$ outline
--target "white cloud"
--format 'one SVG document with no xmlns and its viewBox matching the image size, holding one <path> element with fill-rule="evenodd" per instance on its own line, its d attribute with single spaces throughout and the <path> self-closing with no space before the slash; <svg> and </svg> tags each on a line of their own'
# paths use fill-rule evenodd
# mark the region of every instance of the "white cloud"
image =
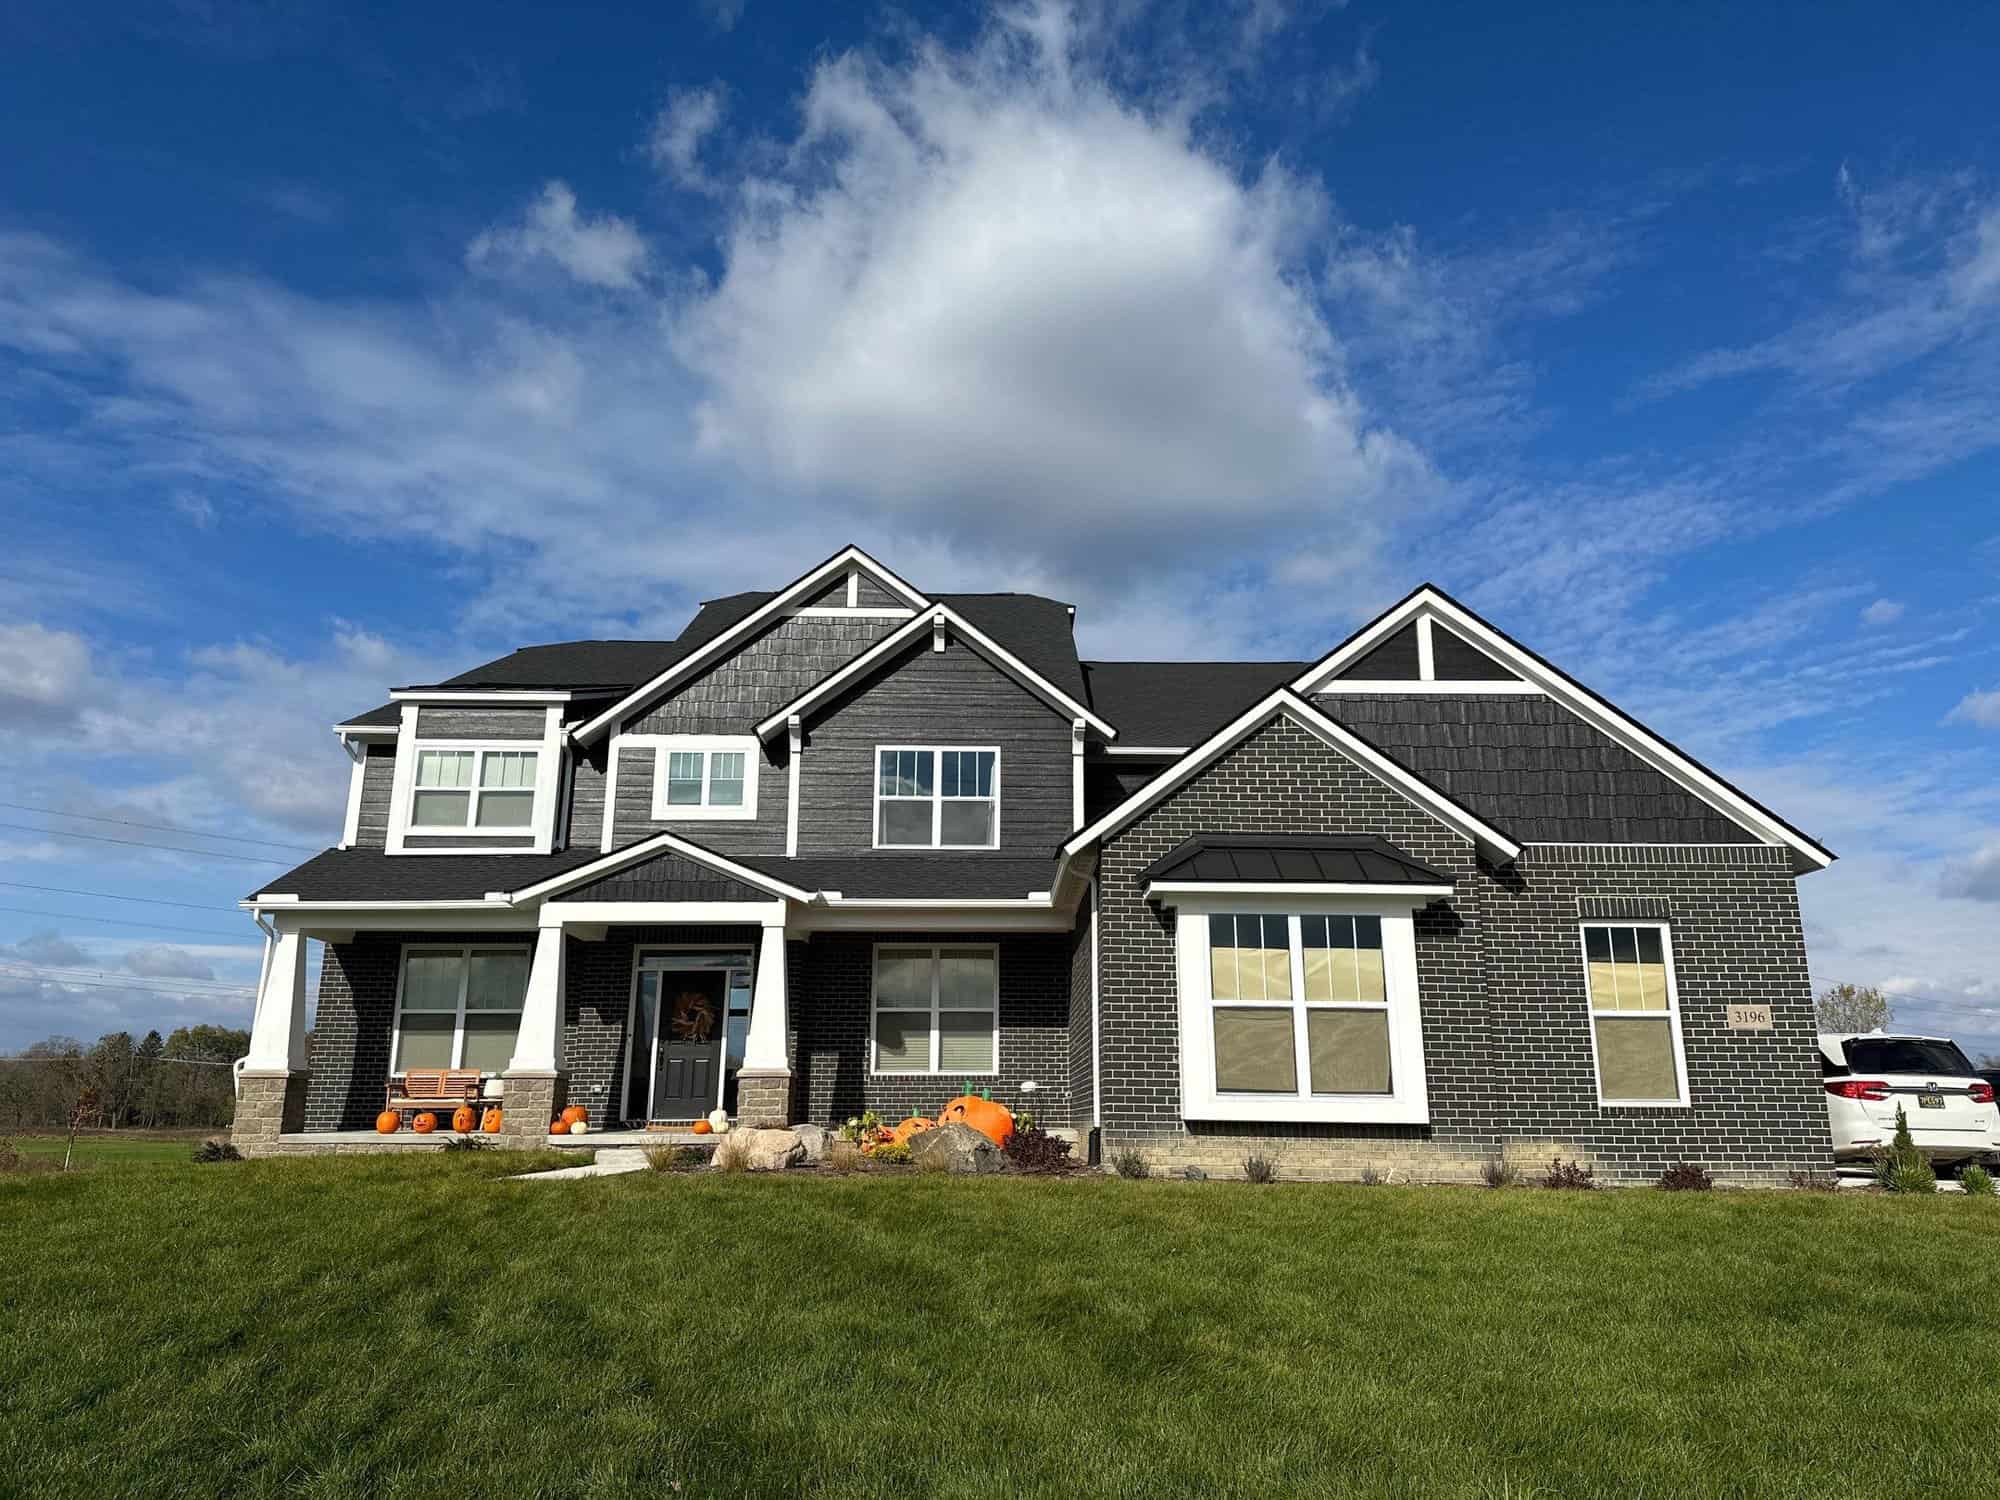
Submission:
<svg viewBox="0 0 2000 1500">
<path fill-rule="evenodd" d="M 174 493 L 171 502 L 175 511 L 199 530 L 212 530 L 217 520 L 217 510 L 212 501 L 204 495 L 190 490 L 181 490 Z"/>
<path fill-rule="evenodd" d="M 1906 611 L 1906 607 L 1903 603 L 1884 598 L 1878 598 L 1861 611 L 1861 620 L 1866 624 L 1873 626 L 1881 626 L 1892 624 L 1901 618 Z"/>
<path fill-rule="evenodd" d="M 211 980 L 215 977 L 213 966 L 204 958 L 180 945 L 157 943 L 133 948 L 124 955 L 123 967 L 133 975 L 155 978 Z"/>
<path fill-rule="evenodd" d="M 593 219 L 578 213 L 575 192 L 561 181 L 550 181 L 529 206 L 520 224 L 486 230 L 473 240 L 467 251 L 467 264 L 477 269 L 515 269 L 545 258 L 554 262 L 578 281 L 601 288 L 624 290 L 636 287 L 647 260 L 647 246 L 631 223 L 613 214 Z"/>
<path fill-rule="evenodd" d="M 705 192 L 719 191 L 719 186 L 702 167 L 700 158 L 704 145 L 721 124 L 725 109 L 724 94 L 720 84 L 702 88 L 673 90 L 656 118 L 645 147 L 654 164 L 682 186 Z"/>
<path fill-rule="evenodd" d="M 6 954 L 18 960 L 40 966 L 73 967 L 84 965 L 91 961 L 88 952 L 50 928 L 34 932 L 5 950 Z"/>
<path fill-rule="evenodd" d="M 1960 701 L 1946 716 L 1946 722 L 1963 722 L 1986 728 L 2000 728 L 2000 690 L 1973 691 Z"/>
<path fill-rule="evenodd" d="M 92 687 L 91 651 L 83 639 L 73 632 L 52 629 L 30 622 L 12 625 L 0 624 L 0 722 L 18 728 L 35 728 L 61 725 L 72 721 Z"/>
</svg>

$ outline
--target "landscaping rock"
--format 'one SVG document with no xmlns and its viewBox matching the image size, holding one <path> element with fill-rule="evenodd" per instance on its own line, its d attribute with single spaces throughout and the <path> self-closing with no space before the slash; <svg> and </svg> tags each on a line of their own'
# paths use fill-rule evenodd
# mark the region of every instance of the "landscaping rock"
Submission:
<svg viewBox="0 0 2000 1500">
<path fill-rule="evenodd" d="M 823 1127 L 812 1124 L 804 1124 L 793 1128 L 804 1150 L 803 1162 L 808 1165 L 817 1165 L 825 1158 L 828 1144 L 828 1133 Z"/>
<path fill-rule="evenodd" d="M 747 1170 L 756 1171 L 782 1170 L 805 1161 L 806 1148 L 797 1131 L 787 1128 L 752 1128 L 736 1132 L 739 1150 L 744 1153 L 744 1164 Z"/>
<path fill-rule="evenodd" d="M 1208 1175 L 1201 1167 L 1190 1165 L 1184 1168 L 1182 1175 L 1186 1180 L 1195 1181 L 1206 1180 Z"/>
<path fill-rule="evenodd" d="M 962 1123 L 954 1122 L 915 1135 L 909 1140 L 910 1157 L 913 1164 L 932 1171 L 940 1170 L 955 1174 L 988 1174 L 1003 1171 L 1005 1163 L 1001 1150 L 990 1138 Z"/>
</svg>

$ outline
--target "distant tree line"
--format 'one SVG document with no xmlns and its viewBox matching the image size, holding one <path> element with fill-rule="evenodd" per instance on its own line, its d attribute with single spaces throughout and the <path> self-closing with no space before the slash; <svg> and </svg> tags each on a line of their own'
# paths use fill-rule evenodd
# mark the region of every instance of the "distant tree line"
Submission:
<svg viewBox="0 0 2000 1500">
<path fill-rule="evenodd" d="M 89 1128 L 209 1128 L 227 1126 L 233 1118 L 234 1088 L 231 1064 L 248 1051 L 249 1032 L 200 1024 L 175 1030 L 165 1038 L 155 1029 L 136 1042 L 129 1031 L 111 1032 L 89 1046 L 72 1037 L 49 1037 L 0 1062 L 0 1132 L 67 1128 L 72 1121 Z"/>
</svg>

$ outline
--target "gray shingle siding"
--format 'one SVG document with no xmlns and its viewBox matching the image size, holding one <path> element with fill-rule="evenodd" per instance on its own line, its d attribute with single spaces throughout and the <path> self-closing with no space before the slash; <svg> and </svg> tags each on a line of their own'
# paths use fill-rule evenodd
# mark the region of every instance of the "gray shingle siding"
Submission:
<svg viewBox="0 0 2000 1500">
<path fill-rule="evenodd" d="M 363 768 L 363 779 L 355 848 L 385 849 L 391 807 L 396 749 L 393 743 L 368 745 Z"/>
<path fill-rule="evenodd" d="M 864 572 L 859 575 L 857 590 L 857 607 L 868 608 L 887 608 L 904 607 L 904 601 L 894 596 L 870 575 Z"/>
<path fill-rule="evenodd" d="M 517 739 L 540 740 L 545 734 L 546 716 L 543 705 L 527 707 L 420 707 L 416 733 L 422 739 Z"/>
<path fill-rule="evenodd" d="M 644 860 L 560 893 L 563 901 L 771 901 L 769 894 L 679 855 L 667 853 Z"/>
<path fill-rule="evenodd" d="M 625 731 L 658 734 L 748 734 L 760 722 L 901 625 L 894 619 L 787 616 L 782 618 L 624 725 Z"/>
<path fill-rule="evenodd" d="M 1000 848 L 1017 854 L 1053 852 L 1071 831 L 1072 778 L 1069 721 L 963 643 L 951 638 L 944 653 L 933 651 L 929 635 L 807 721 L 801 768 L 799 854 L 851 853 L 873 847 L 875 752 L 880 745 L 1000 748 Z"/>
<path fill-rule="evenodd" d="M 416 835 L 405 833 L 404 849 L 444 849 L 476 852 L 509 849 L 532 849 L 535 841 L 533 835 L 482 835 L 476 838 L 456 834 L 448 835 Z"/>
<path fill-rule="evenodd" d="M 1094 821 L 1161 774 L 1172 762 L 1147 760 L 1143 762 L 1101 759 L 1087 760 L 1085 773 L 1086 821 Z"/>
<path fill-rule="evenodd" d="M 1316 706 L 1516 839 L 1524 842 L 1633 843 L 1754 843 L 1754 837 L 1567 709 L 1540 695 L 1322 695 Z"/>
<path fill-rule="evenodd" d="M 1433 674 L 1438 681 L 1519 680 L 1513 672 L 1475 646 L 1441 624 L 1434 622 L 1432 630 Z"/>
<path fill-rule="evenodd" d="M 654 784 L 664 746 L 622 744 L 618 753 L 615 801 L 614 848 L 659 831 L 672 831 L 724 854 L 784 854 L 786 838 L 789 746 L 785 740 L 760 748 L 757 765 L 756 818 L 740 820 L 654 820 L 651 813 Z"/>
<path fill-rule="evenodd" d="M 1420 670 L 1420 659 L 1416 624 L 1412 622 L 1402 627 L 1359 658 L 1337 675 L 1341 678 L 1361 680 L 1404 681 L 1418 679 Z"/>
<path fill-rule="evenodd" d="M 569 847 L 600 848 L 605 807 L 606 769 L 610 742 L 607 737 L 572 755 L 570 762 L 571 782 L 568 839 Z"/>
</svg>

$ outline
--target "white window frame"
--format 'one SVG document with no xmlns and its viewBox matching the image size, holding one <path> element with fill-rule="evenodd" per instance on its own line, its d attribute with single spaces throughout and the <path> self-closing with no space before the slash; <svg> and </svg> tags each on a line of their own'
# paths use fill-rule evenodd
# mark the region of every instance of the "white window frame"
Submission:
<svg viewBox="0 0 2000 1500">
<path fill-rule="evenodd" d="M 1002 752 L 997 745 L 948 745 L 878 744 L 870 758 L 872 839 L 873 848 L 900 851 L 997 849 L 1001 846 Z M 884 843 L 882 839 L 881 805 L 885 800 L 911 802 L 925 800 L 917 797 L 884 797 L 881 791 L 880 760 L 882 754 L 910 752 L 932 755 L 932 841 L 927 844 Z M 994 757 L 991 798 L 946 798 L 942 790 L 942 779 L 937 755 L 946 752 L 989 753 Z M 991 840 L 976 844 L 948 844 L 941 841 L 942 808 L 947 801 L 988 801 L 992 803 Z"/>
<path fill-rule="evenodd" d="M 752 821 L 758 816 L 757 783 L 762 746 L 755 736 L 679 735 L 626 735 L 619 738 L 620 746 L 650 747 L 653 755 L 653 777 L 650 819 L 656 823 L 691 821 Z M 672 804 L 668 802 L 668 773 L 673 753 L 700 753 L 703 757 L 701 804 Z M 743 796 L 741 805 L 714 806 L 710 802 L 714 756 L 717 752 L 744 756 Z"/>
<path fill-rule="evenodd" d="M 515 739 L 486 741 L 415 741 L 412 746 L 410 782 L 401 808 L 406 838 L 535 838 L 544 811 L 541 787 L 547 752 L 540 740 Z M 467 824 L 460 826 L 419 825 L 414 819 L 416 799 L 421 791 L 461 789 L 421 787 L 418 783 L 418 768 L 424 753 L 472 754 L 474 761 L 467 808 Z M 515 794 L 524 790 L 530 793 L 530 814 L 526 823 L 504 828 L 475 827 L 480 797 L 487 791 L 504 791 Z M 535 756 L 535 777 L 527 787 L 485 788 L 480 783 L 486 756 L 497 752 Z"/>
<path fill-rule="evenodd" d="M 1655 920 L 1593 919 L 1579 922 L 1577 932 L 1586 1025 L 1590 1043 L 1597 1102 L 1601 1109 L 1666 1109 L 1691 1107 L 1677 984 L 1677 970 L 1669 922 Z M 1621 1010 L 1598 1012 L 1591 992 L 1587 932 L 1594 928 L 1654 929 L 1660 934 L 1666 973 L 1668 1010 Z M 1600 1068 L 1595 1024 L 1600 1014 L 1612 1019 L 1668 1019 L 1676 1074 L 1677 1096 L 1671 1099 L 1614 1099 L 1605 1097 Z"/>
<path fill-rule="evenodd" d="M 466 943 L 407 942 L 400 946 L 391 1039 L 390 1078 L 403 1078 L 407 1070 L 399 1066 L 407 966 L 411 954 L 457 954 L 463 962 L 454 1022 L 450 1069 L 461 1068 L 470 977 L 470 959 L 474 952 L 500 952 L 523 955 L 533 964 L 532 946 L 501 941 Z M 425 1011 L 426 1015 L 443 1015 L 444 1011 Z M 504 1069 L 483 1076 L 498 1077 Z M 522 1010 L 525 1010 L 526 991 L 524 985 Z M 516 1011 L 517 1034 L 521 1011 Z"/>
<path fill-rule="evenodd" d="M 1183 1119 L 1266 1122 L 1423 1124 L 1429 1122 L 1420 997 L 1415 954 L 1414 913 L 1429 897 L 1333 895 L 1209 894 L 1175 896 L 1181 1073 L 1181 1111 Z M 1377 1009 L 1374 1003 L 1305 1001 L 1304 960 L 1300 916 L 1373 916 L 1381 921 L 1385 995 L 1389 1018 L 1391 1093 L 1333 1095 L 1312 1093 L 1305 1013 L 1310 1009 Z M 1286 1009 L 1293 1013 L 1297 1094 L 1225 1093 L 1215 1087 L 1213 1011 L 1217 1007 Z M 1221 915 L 1280 915 L 1287 919 L 1293 998 L 1287 1001 L 1217 1001 L 1211 994 L 1209 917 Z"/>
<path fill-rule="evenodd" d="M 999 1041 L 1000 981 L 999 945 L 974 942 L 925 943 L 889 941 L 872 944 L 870 978 L 870 1016 L 868 1065 L 870 1077 L 894 1078 L 957 1077 L 996 1077 L 1000 1071 Z M 993 1065 L 987 1069 L 943 1069 L 939 1065 L 941 1043 L 940 1024 L 941 953 L 946 949 L 982 953 L 991 956 L 994 977 L 992 1047 Z M 900 953 L 927 953 L 931 967 L 929 1020 L 930 1066 L 924 1070 L 906 1069 L 881 1070 L 878 1066 L 877 1019 L 879 1012 L 879 961 L 884 950 Z M 891 1011 L 909 1009 L 891 1005 Z"/>
</svg>

